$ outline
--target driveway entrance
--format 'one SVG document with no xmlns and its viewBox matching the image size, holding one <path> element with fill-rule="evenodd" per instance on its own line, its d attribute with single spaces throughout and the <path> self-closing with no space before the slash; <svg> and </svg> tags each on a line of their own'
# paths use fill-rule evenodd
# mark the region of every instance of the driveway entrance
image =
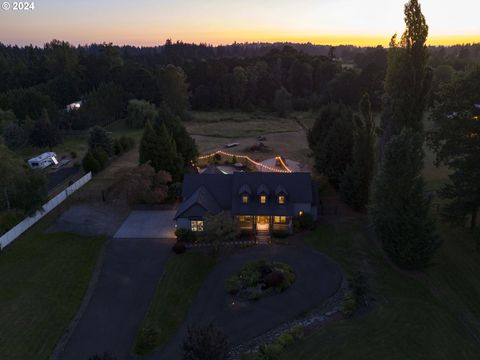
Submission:
<svg viewBox="0 0 480 360">
<path fill-rule="evenodd" d="M 174 231 L 175 231 L 174 220 L 175 210 L 162 210 L 160 211 L 132 211 L 128 217 L 118 230 L 114 236 L 116 238 L 175 238 Z"/>
</svg>

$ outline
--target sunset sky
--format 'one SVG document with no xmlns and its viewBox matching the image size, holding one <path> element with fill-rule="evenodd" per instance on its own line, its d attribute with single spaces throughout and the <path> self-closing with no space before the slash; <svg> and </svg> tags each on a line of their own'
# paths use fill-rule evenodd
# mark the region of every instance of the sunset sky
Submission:
<svg viewBox="0 0 480 360">
<path fill-rule="evenodd" d="M 68 0 L 36 0 L 34 10 L 26 12 L 0 10 L 0 42 L 20 45 L 31 44 L 40 45 L 54 38 L 68 41 L 74 44 L 84 44 L 94 42 L 112 42 L 116 44 L 149 45 L 163 44 L 167 38 L 189 42 L 203 42 L 215 44 L 225 44 L 234 42 L 275 41 L 309 42 L 321 44 L 387 45 L 392 33 L 403 31 L 403 6 L 406 0 L 209 0 Z M 430 27 L 430 44 L 447 44 L 470 42 L 480 42 L 480 0 L 422 0 L 421 5 Z"/>
</svg>

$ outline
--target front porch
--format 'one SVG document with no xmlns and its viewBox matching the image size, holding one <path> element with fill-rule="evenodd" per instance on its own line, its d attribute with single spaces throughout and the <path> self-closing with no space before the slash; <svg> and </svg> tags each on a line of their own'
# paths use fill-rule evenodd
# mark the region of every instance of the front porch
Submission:
<svg viewBox="0 0 480 360">
<path fill-rule="evenodd" d="M 247 231 L 251 232 L 255 234 L 269 234 L 279 232 L 292 233 L 292 217 L 288 216 L 270 216 L 266 215 L 258 216 L 244 215 L 236 216 L 236 220 L 241 231 Z"/>
</svg>

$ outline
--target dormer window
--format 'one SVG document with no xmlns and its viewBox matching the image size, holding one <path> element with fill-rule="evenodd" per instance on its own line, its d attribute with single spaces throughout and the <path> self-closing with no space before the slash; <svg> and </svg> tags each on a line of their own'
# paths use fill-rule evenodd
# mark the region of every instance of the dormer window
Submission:
<svg viewBox="0 0 480 360">
<path fill-rule="evenodd" d="M 242 204 L 248 204 L 249 197 L 247 196 L 249 195 L 242 195 Z"/>
<path fill-rule="evenodd" d="M 267 198 L 267 196 L 265 195 L 261 195 L 260 198 L 260 203 L 262 204 L 266 204 Z"/>
<path fill-rule="evenodd" d="M 285 204 L 285 196 L 283 195 L 279 195 L 278 198 L 278 204 L 282 205 Z"/>
</svg>

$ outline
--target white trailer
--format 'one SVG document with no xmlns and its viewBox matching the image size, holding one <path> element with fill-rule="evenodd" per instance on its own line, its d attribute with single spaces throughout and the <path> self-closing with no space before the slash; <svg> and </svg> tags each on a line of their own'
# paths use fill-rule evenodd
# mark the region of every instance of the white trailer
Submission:
<svg viewBox="0 0 480 360">
<path fill-rule="evenodd" d="M 57 165 L 58 163 L 57 157 L 56 153 L 52 152 L 46 152 L 36 157 L 29 159 L 28 162 L 29 166 L 33 169 L 40 169 L 46 168 L 52 165 Z"/>
</svg>

